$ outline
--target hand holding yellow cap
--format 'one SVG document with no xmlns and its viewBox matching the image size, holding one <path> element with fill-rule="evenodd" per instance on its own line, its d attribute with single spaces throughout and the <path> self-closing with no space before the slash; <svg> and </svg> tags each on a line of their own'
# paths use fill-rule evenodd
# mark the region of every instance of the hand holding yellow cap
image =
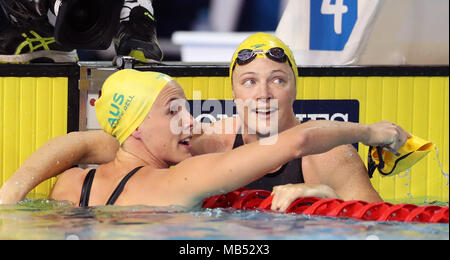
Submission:
<svg viewBox="0 0 450 260">
<path fill-rule="evenodd" d="M 369 175 L 371 178 L 376 168 L 383 176 L 391 176 L 397 174 L 406 170 L 410 168 L 425 156 L 429 152 L 436 146 L 432 143 L 415 136 L 411 136 L 403 146 L 398 150 L 398 154 L 396 155 L 389 151 L 384 150 L 380 147 L 369 146 L 368 163 L 368 167 Z"/>
</svg>

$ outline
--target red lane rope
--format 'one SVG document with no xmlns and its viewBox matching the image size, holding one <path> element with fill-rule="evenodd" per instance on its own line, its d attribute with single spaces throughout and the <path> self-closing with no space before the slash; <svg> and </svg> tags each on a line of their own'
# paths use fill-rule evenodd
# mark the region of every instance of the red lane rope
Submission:
<svg viewBox="0 0 450 260">
<path fill-rule="evenodd" d="M 443 207 L 431 205 L 423 206 L 419 206 L 411 204 L 399 204 L 395 205 L 385 202 L 381 202 L 369 203 L 357 200 L 345 201 L 338 199 L 322 199 L 315 197 L 306 197 L 295 200 L 287 209 L 285 213 L 291 213 L 320 216 L 341 217 L 352 218 L 360 220 L 377 221 L 393 221 L 412 222 L 435 223 L 449 223 L 449 206 Z M 271 205 L 273 198 L 270 191 L 260 190 L 252 190 L 240 189 L 229 193 L 218 195 L 205 199 L 202 206 L 204 208 L 229 208 L 251 210 L 256 209 L 266 211 L 271 211 Z"/>
</svg>

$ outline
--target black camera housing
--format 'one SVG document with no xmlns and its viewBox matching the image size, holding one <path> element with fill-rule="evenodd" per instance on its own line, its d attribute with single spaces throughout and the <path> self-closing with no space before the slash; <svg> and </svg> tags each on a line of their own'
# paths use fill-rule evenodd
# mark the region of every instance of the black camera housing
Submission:
<svg viewBox="0 0 450 260">
<path fill-rule="evenodd" d="M 118 29 L 120 22 L 120 14 L 125 0 L 62 0 L 58 10 L 58 13 L 55 25 L 55 38 L 58 43 L 66 47 L 75 49 L 98 50 L 106 50 L 110 45 L 112 40 Z"/>
</svg>

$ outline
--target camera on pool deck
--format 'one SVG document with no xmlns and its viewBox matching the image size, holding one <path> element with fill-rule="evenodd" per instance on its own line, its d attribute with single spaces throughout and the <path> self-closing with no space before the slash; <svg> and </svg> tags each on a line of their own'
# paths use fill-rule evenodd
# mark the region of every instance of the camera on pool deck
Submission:
<svg viewBox="0 0 450 260">
<path fill-rule="evenodd" d="M 55 38 L 57 42 L 65 46 L 77 49 L 83 49 L 100 50 L 107 49 L 110 45 L 113 38 L 118 29 L 121 10 L 125 0 L 57 0 L 55 4 L 54 10 L 57 15 L 55 26 Z"/>
</svg>

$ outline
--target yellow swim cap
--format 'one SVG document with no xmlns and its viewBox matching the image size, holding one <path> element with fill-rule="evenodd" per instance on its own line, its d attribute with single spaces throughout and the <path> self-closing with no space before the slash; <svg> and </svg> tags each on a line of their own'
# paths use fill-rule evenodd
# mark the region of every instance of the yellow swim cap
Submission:
<svg viewBox="0 0 450 260">
<path fill-rule="evenodd" d="M 121 144 L 132 134 L 145 119 L 158 95 L 167 83 L 173 80 L 169 75 L 156 72 L 142 72 L 131 69 L 126 69 L 113 73 L 104 83 L 102 88 L 101 97 L 95 103 L 97 119 L 104 131 L 116 137 Z"/>
<path fill-rule="evenodd" d="M 234 54 L 230 65 L 229 74 L 230 80 L 231 78 L 235 63 L 237 58 L 240 51 L 245 49 L 258 50 L 263 50 L 265 54 L 265 52 L 272 48 L 278 47 L 283 49 L 289 60 L 296 79 L 298 76 L 298 71 L 296 63 L 293 54 L 291 50 L 287 45 L 274 35 L 266 33 L 255 33 L 244 40 L 237 48 Z M 260 57 L 265 58 L 266 55 L 258 54 L 256 58 Z"/>
<path fill-rule="evenodd" d="M 369 147 L 368 164 L 369 175 L 372 176 L 373 172 L 377 168 L 380 173 L 384 176 L 389 176 L 397 174 L 401 172 L 405 171 L 410 168 L 425 156 L 429 152 L 434 148 L 434 144 L 415 136 L 411 136 L 403 146 L 398 150 L 399 156 L 394 155 L 392 152 L 384 150 L 378 151 L 378 149 L 374 147 Z M 380 156 L 380 152 L 382 160 L 380 160 Z"/>
</svg>

